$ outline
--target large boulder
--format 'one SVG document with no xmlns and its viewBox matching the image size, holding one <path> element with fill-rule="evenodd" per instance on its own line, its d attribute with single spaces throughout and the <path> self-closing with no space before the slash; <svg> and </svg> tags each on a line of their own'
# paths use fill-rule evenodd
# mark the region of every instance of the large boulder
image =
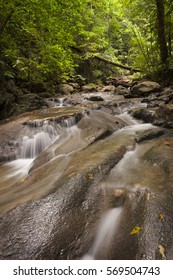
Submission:
<svg viewBox="0 0 173 280">
<path fill-rule="evenodd" d="M 164 104 L 166 105 L 161 105 L 156 111 L 154 115 L 154 119 L 153 123 L 156 125 L 168 128 L 173 128 L 173 104 Z"/>
<path fill-rule="evenodd" d="M 133 108 L 129 110 L 130 114 L 135 118 L 143 121 L 146 123 L 152 123 L 153 119 L 154 112 L 151 111 L 147 109 L 143 108 Z"/>
<path fill-rule="evenodd" d="M 74 91 L 74 89 L 72 85 L 67 84 L 63 83 L 65 84 L 59 84 L 57 89 L 58 93 L 60 93 L 64 95 L 68 95 L 73 93 Z"/>
<path fill-rule="evenodd" d="M 134 86 L 133 84 L 131 88 L 131 92 L 133 96 L 134 97 L 140 97 L 148 95 L 153 92 L 156 92 L 161 90 L 161 85 L 155 82 L 151 81 L 142 81 L 144 82 L 139 82 L 134 84 Z"/>
<path fill-rule="evenodd" d="M 82 87 L 82 91 L 87 92 L 85 93 L 96 92 L 98 91 L 97 86 L 98 85 L 92 84 L 88 84 L 83 86 Z"/>
<path fill-rule="evenodd" d="M 109 85 L 105 86 L 102 90 L 102 91 L 107 92 L 114 92 L 116 88 L 115 87 L 114 85 Z"/>
<path fill-rule="evenodd" d="M 115 93 L 117 95 L 128 95 L 129 93 L 129 89 L 126 88 L 126 87 L 119 85 L 115 90 L 114 94 Z"/>
</svg>

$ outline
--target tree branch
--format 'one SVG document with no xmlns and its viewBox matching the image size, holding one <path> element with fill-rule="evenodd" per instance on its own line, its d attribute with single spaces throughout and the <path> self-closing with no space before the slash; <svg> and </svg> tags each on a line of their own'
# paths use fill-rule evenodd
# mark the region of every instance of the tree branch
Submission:
<svg viewBox="0 0 173 280">
<path fill-rule="evenodd" d="M 110 64 L 117 67 L 125 69 L 130 71 L 137 72 L 141 72 L 141 70 L 132 68 L 132 67 L 118 63 L 111 61 L 108 60 L 99 56 L 95 55 L 94 57 L 93 55 L 93 58 L 108 64 Z"/>
</svg>

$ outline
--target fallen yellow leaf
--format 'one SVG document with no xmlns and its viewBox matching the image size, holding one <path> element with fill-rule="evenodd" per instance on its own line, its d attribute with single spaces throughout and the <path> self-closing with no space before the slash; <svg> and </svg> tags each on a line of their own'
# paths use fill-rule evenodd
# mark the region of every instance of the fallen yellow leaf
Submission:
<svg viewBox="0 0 173 280">
<path fill-rule="evenodd" d="M 27 179 L 26 178 L 22 178 L 21 181 L 22 183 L 23 181 L 23 183 L 27 181 Z"/>
<path fill-rule="evenodd" d="M 162 245 L 158 245 L 159 251 L 162 257 L 162 258 L 166 259 L 165 252 L 165 250 L 163 246 Z"/>
<path fill-rule="evenodd" d="M 91 173 L 89 173 L 85 175 L 86 177 L 92 180 L 94 180 L 94 175 Z"/>
<path fill-rule="evenodd" d="M 161 212 L 159 215 L 159 219 L 162 220 L 164 216 L 163 215 Z"/>
<path fill-rule="evenodd" d="M 135 227 L 134 227 L 132 231 L 130 233 L 131 235 L 136 234 L 141 230 L 141 227 L 137 226 Z"/>
</svg>

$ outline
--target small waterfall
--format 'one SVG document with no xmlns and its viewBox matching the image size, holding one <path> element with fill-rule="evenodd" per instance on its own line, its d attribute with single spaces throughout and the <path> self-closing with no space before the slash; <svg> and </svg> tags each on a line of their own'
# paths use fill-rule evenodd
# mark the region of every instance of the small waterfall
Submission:
<svg viewBox="0 0 173 280">
<path fill-rule="evenodd" d="M 95 240 L 93 245 L 87 254 L 81 259 L 86 260 L 96 259 L 99 255 L 101 252 L 101 256 L 103 253 L 103 257 L 106 256 L 106 253 L 109 248 L 109 247 L 111 244 L 112 239 L 114 235 L 115 234 L 119 224 L 120 215 L 122 211 L 122 207 L 118 207 L 120 208 L 113 208 L 107 211 L 101 220 L 100 224 L 98 227 L 98 228 Z"/>
<path fill-rule="evenodd" d="M 34 158 L 39 154 L 47 147 L 52 143 L 52 139 L 50 138 L 49 134 L 42 131 L 36 134 L 35 134 L 33 138 L 29 138 L 28 136 L 23 137 L 23 140 L 21 146 L 21 158 Z"/>
<path fill-rule="evenodd" d="M 53 142 L 60 132 L 61 128 L 59 125 L 55 125 L 55 123 L 50 124 L 49 121 L 41 120 L 36 120 L 32 121 L 29 121 L 27 124 L 30 129 L 28 129 L 26 134 L 31 135 L 30 137 L 26 135 L 27 136 L 24 136 L 20 145 L 19 158 L 34 158 L 39 154 Z"/>
<path fill-rule="evenodd" d="M 129 111 L 130 109 L 135 108 L 146 108 L 147 104 L 146 103 L 142 103 L 139 101 L 132 101 L 134 102 L 130 102 L 127 106 L 127 103 L 125 102 L 118 102 L 118 108 L 121 114 L 122 112 L 122 114 Z"/>
<path fill-rule="evenodd" d="M 123 113 L 119 115 L 118 114 L 118 118 L 119 118 L 124 121 L 126 121 L 124 122 L 128 125 L 136 125 L 140 123 L 136 120 L 126 112 L 125 112 Z"/>
<path fill-rule="evenodd" d="M 64 99 L 66 98 L 59 98 L 59 107 L 63 107 L 64 105 Z"/>
<path fill-rule="evenodd" d="M 73 127 L 75 126 L 77 121 L 78 121 L 76 116 L 73 116 L 66 119 L 61 119 L 59 123 L 56 122 L 56 120 L 52 121 L 46 120 L 33 120 L 29 121 L 24 125 L 26 125 L 30 128 L 27 131 L 25 136 L 24 136 L 20 145 L 19 158 L 24 158 L 22 159 L 30 158 L 34 158 L 50 145 L 56 140 L 58 140 L 58 139 L 63 132 L 64 131 L 69 129 L 67 128 Z"/>
<path fill-rule="evenodd" d="M 78 121 L 76 117 L 77 116 L 74 116 L 70 117 L 66 119 L 61 120 L 61 126 L 64 127 L 69 127 L 74 126 L 77 122 Z"/>
</svg>

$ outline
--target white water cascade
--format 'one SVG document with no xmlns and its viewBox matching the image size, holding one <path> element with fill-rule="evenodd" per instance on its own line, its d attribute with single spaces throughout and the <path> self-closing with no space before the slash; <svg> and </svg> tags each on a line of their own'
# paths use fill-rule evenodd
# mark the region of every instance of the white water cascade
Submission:
<svg viewBox="0 0 173 280">
<path fill-rule="evenodd" d="M 59 141 L 59 146 L 67 145 L 66 144 L 71 139 L 75 141 L 75 147 L 79 147 L 80 141 L 80 129 L 75 125 L 76 123 L 75 117 L 70 117 L 67 119 L 63 120 L 60 124 L 55 122 L 51 122 L 43 120 L 36 120 L 28 122 L 25 128 L 25 135 L 21 141 L 18 145 L 18 151 L 16 160 L 11 161 L 4 164 L 0 169 L 1 184 L 0 189 L 7 188 L 19 180 L 24 180 L 33 164 L 34 159 L 43 151 L 48 147 L 55 141 Z M 71 150 L 68 151 L 62 150 L 62 155 L 63 153 L 65 157 Z"/>
<path fill-rule="evenodd" d="M 119 225 L 120 216 L 122 211 L 122 207 L 117 207 L 119 208 L 113 208 L 107 211 L 103 216 L 98 227 L 94 243 L 86 255 L 84 255 L 82 259 L 85 260 L 93 260 L 101 254 L 101 256 L 105 257 L 106 253 L 106 252 L 111 244 L 112 239 Z"/>
<path fill-rule="evenodd" d="M 58 140 L 58 139 L 62 133 L 66 130 L 67 132 L 70 127 L 75 126 L 76 122 L 75 117 L 71 117 L 69 118 L 61 121 L 61 123 L 51 122 L 45 120 L 45 121 L 36 120 L 30 123 L 29 122 L 30 127 L 27 134 L 32 136 L 28 136 L 26 135 L 24 136 L 20 145 L 19 154 L 19 158 L 34 158 L 38 155 L 45 149 L 49 146 L 56 140 Z"/>
</svg>

